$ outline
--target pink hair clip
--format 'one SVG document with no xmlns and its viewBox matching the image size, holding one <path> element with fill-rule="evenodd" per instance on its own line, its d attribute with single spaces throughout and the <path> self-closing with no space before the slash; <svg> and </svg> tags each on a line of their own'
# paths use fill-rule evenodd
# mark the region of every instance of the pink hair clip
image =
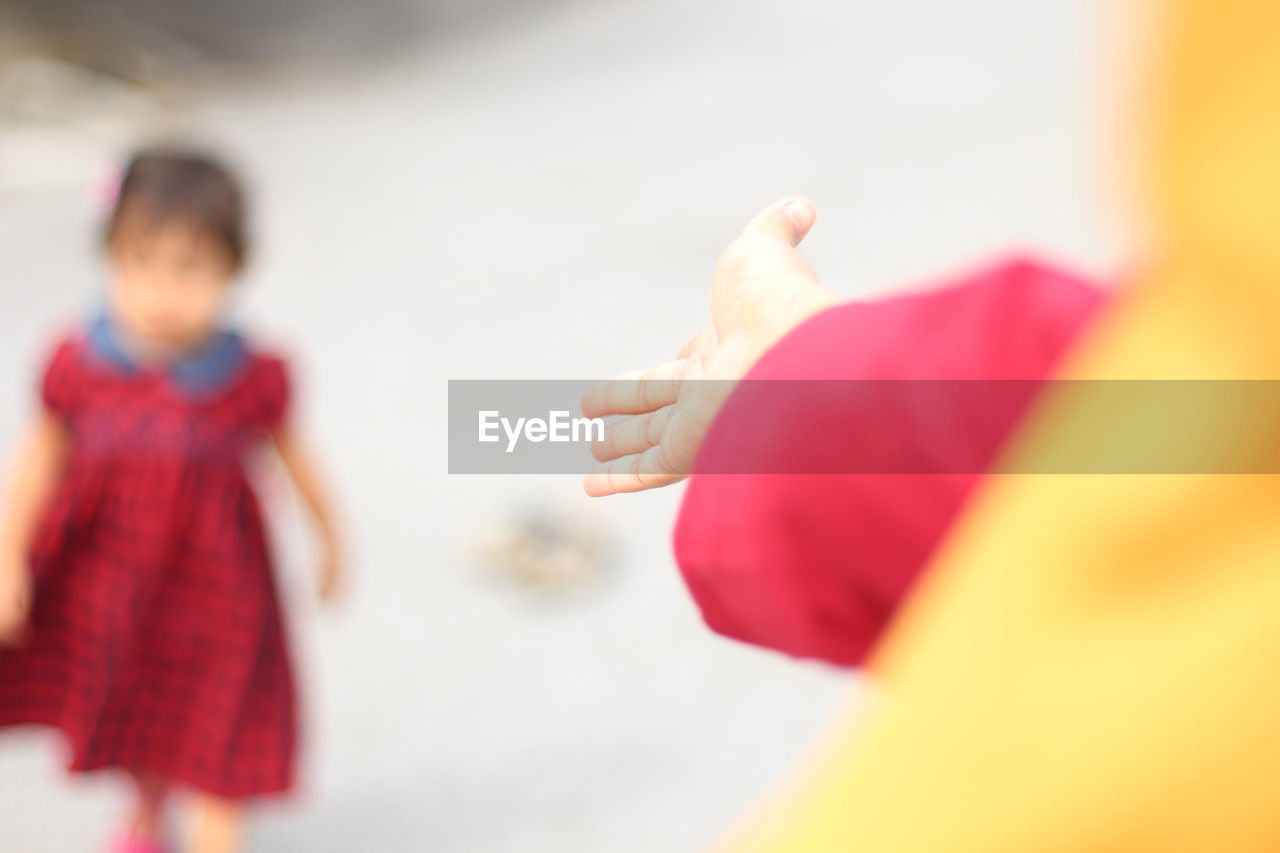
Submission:
<svg viewBox="0 0 1280 853">
<path fill-rule="evenodd" d="M 89 181 L 87 192 L 89 202 L 97 213 L 104 217 L 110 215 L 118 199 L 123 178 L 123 169 L 117 161 L 101 164 L 96 168 Z"/>
</svg>

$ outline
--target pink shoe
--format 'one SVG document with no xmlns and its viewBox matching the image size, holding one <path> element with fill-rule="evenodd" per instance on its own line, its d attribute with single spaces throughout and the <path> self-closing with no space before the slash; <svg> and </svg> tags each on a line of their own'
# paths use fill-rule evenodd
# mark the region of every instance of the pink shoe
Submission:
<svg viewBox="0 0 1280 853">
<path fill-rule="evenodd" d="M 111 853 L 169 853 L 169 847 L 161 841 L 141 836 L 131 831 L 117 839 L 109 849 Z"/>
</svg>

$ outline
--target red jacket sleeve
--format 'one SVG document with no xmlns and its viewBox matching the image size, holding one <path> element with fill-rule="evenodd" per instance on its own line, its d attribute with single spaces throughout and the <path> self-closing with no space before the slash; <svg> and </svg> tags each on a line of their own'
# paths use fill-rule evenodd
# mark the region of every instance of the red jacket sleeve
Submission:
<svg viewBox="0 0 1280 853">
<path fill-rule="evenodd" d="M 834 307 L 801 325 L 766 353 L 732 394 L 712 426 L 695 462 L 675 531 L 675 556 L 689 589 L 710 627 L 723 635 L 797 656 L 856 666 L 864 659 L 1031 398 L 1021 391 L 994 404 L 980 393 L 948 394 L 962 380 L 1022 380 L 1007 385 L 1035 390 L 1104 302 L 1104 293 L 1079 279 L 1035 261 L 1020 259 L 996 265 L 929 292 Z M 809 382 L 767 383 L 754 380 L 805 380 Z"/>
</svg>

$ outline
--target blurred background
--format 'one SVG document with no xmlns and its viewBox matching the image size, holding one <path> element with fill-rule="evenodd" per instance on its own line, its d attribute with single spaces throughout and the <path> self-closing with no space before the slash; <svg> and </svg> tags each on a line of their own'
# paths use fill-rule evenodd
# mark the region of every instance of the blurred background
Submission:
<svg viewBox="0 0 1280 853">
<path fill-rule="evenodd" d="M 214 148 L 240 168 L 254 191 L 257 248 L 239 306 L 246 324 L 295 355 L 306 428 L 327 456 L 353 539 L 353 590 L 338 611 L 320 611 L 311 598 L 309 553 L 285 491 L 269 484 L 308 706 L 303 792 L 281 807 L 262 810 L 252 828 L 252 850 L 616 853 L 699 850 L 772 787 L 858 686 L 853 676 L 728 643 L 707 632 L 683 592 L 668 547 L 678 488 L 590 503 L 573 480 L 446 477 L 446 379 L 513 378 L 591 379 L 665 360 L 704 321 L 708 278 L 718 252 L 755 210 L 782 194 L 807 194 L 821 213 L 805 248 L 826 283 L 853 296 L 909 287 L 1005 250 L 1034 247 L 1094 272 L 1114 264 L 1114 249 L 1096 228 L 1096 9 L 1073 0 L 894 0 L 650 0 L 226 0 L 0 0 L 0 440 L 8 447 L 32 404 L 36 364 L 57 329 L 94 307 L 100 279 L 93 182 L 137 142 L 178 137 Z M 51 735 L 0 735 L 0 848 L 17 853 L 74 853 L 97 848 L 123 801 L 108 777 L 67 786 Z M 531 577 L 517 554 L 525 538 L 569 542 L 565 577 Z"/>
</svg>

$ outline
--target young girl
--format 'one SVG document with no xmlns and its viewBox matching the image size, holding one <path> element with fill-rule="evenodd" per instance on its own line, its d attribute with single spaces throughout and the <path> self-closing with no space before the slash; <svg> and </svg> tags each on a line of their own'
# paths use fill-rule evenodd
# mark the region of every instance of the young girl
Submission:
<svg viewBox="0 0 1280 853">
<path fill-rule="evenodd" d="M 339 540 L 327 497 L 290 427 L 288 373 L 281 359 L 258 350 L 223 325 L 246 250 L 244 203 L 239 185 L 223 166 L 205 156 L 160 149 L 135 155 L 124 175 L 104 235 L 110 275 L 105 310 L 57 346 L 43 374 L 41 406 L 22 446 L 0 518 L 0 642 L 0 725 L 39 723 L 59 728 L 69 741 L 73 772 L 116 767 L 130 774 L 137 801 L 114 849 L 118 853 L 155 853 L 166 848 L 162 811 L 171 786 L 194 791 L 198 805 L 191 849 L 205 853 L 238 850 L 240 807 L 245 799 L 287 791 L 292 783 L 296 744 L 295 691 L 263 524 L 245 469 L 246 456 L 265 443 L 274 446 L 316 521 L 324 551 L 319 591 L 327 599 L 337 590 L 341 572 Z"/>
</svg>

